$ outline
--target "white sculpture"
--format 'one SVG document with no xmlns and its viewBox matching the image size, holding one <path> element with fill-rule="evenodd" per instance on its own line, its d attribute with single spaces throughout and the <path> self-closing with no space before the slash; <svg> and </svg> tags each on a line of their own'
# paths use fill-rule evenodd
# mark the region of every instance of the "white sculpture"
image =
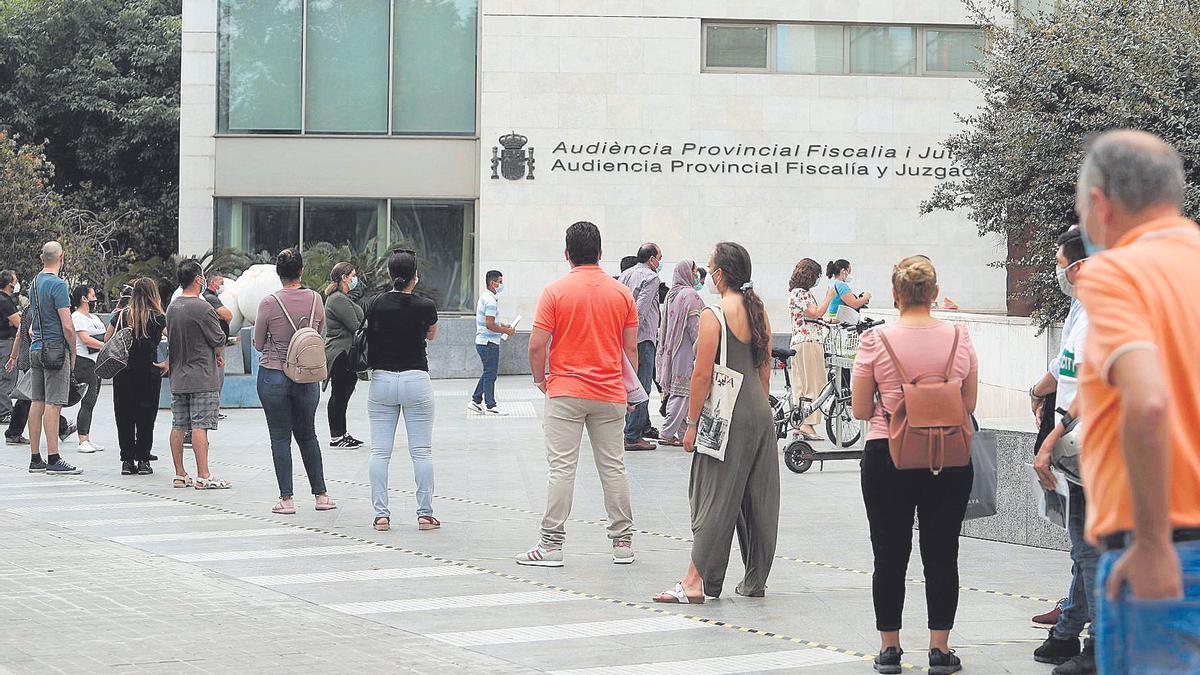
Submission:
<svg viewBox="0 0 1200 675">
<path fill-rule="evenodd" d="M 258 264 L 250 267 L 237 279 L 236 301 L 243 320 L 242 325 L 254 325 L 257 315 L 257 310 L 260 303 L 266 296 L 283 288 L 274 264 Z"/>
<path fill-rule="evenodd" d="M 218 296 L 224 306 L 229 309 L 232 315 L 230 322 L 230 335 L 237 336 L 244 323 L 244 316 L 238 303 L 238 280 L 226 277 L 224 282 L 222 291 Z"/>
</svg>

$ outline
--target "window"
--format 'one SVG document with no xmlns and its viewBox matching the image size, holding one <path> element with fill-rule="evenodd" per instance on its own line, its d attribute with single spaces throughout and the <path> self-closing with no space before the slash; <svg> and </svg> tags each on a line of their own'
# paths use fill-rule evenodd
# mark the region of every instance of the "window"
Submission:
<svg viewBox="0 0 1200 675">
<path fill-rule="evenodd" d="M 703 22 L 703 70 L 716 72 L 785 73 L 828 75 L 876 75 L 970 77 L 976 74 L 975 64 L 984 58 L 986 37 L 982 30 L 973 26 L 932 26 L 814 23 L 790 23 L 764 24 Z"/>
<path fill-rule="evenodd" d="M 300 200 L 293 198 L 275 199 L 271 198 L 249 199 L 218 199 L 217 211 L 216 249 L 232 248 L 250 253 L 266 252 L 273 255 L 286 248 L 300 245 Z"/>
<path fill-rule="evenodd" d="M 710 24 L 705 26 L 705 65 L 710 68 L 765 69 L 769 68 L 769 43 L 770 27 L 766 25 L 738 24 Z"/>
<path fill-rule="evenodd" d="M 420 281 L 416 292 L 435 301 L 440 310 L 450 312 L 472 312 L 476 301 L 475 230 L 475 202 L 462 200 L 364 199 L 341 198 L 217 198 L 215 244 L 218 249 L 231 248 L 246 252 L 276 254 L 285 248 L 302 245 L 306 251 L 325 242 L 336 248 L 347 246 L 358 252 L 374 251 L 382 255 L 392 248 L 410 248 L 418 252 Z"/>
<path fill-rule="evenodd" d="M 844 73 L 844 27 L 840 25 L 820 25 L 780 24 L 777 29 L 777 71 L 789 73 L 839 74 Z"/>
<path fill-rule="evenodd" d="M 298 133 L 301 127 L 302 0 L 222 0 L 219 18 L 218 99 L 218 128 L 221 132 L 254 133 Z"/>
<path fill-rule="evenodd" d="M 476 122 L 477 0 L 456 0 L 450 3 L 430 3 L 423 0 L 395 0 L 395 37 L 393 49 L 393 99 L 392 128 L 395 133 L 429 133 L 474 134 Z"/>
<path fill-rule="evenodd" d="M 313 133 L 388 133 L 388 61 L 390 12 L 388 0 L 357 0 L 349 7 L 339 0 L 308 0 L 307 24 L 306 131 Z"/>
<path fill-rule="evenodd" d="M 916 73 L 916 47 L 913 27 L 879 26 L 852 26 L 850 32 L 850 72 L 857 74 L 889 74 L 910 75 Z"/>
<path fill-rule="evenodd" d="M 983 34 L 979 31 L 945 30 L 926 29 L 924 33 L 925 37 L 925 72 L 967 73 L 975 71 L 973 63 L 983 60 L 985 42 Z"/>
<path fill-rule="evenodd" d="M 390 247 L 406 247 L 417 251 L 420 282 L 417 288 L 418 293 L 434 300 L 440 310 L 454 312 L 471 312 L 474 308 L 475 295 L 474 236 L 474 210 L 472 202 L 440 202 L 394 199 L 391 204 Z"/>
<path fill-rule="evenodd" d="M 1032 19 L 1044 14 L 1049 15 L 1057 12 L 1060 4 L 1060 0 L 1016 0 L 1016 12 L 1017 16 L 1029 19 Z"/>
<path fill-rule="evenodd" d="M 218 0 L 218 133 L 362 134 L 421 134 L 476 135 L 477 85 L 478 0 Z"/>
</svg>

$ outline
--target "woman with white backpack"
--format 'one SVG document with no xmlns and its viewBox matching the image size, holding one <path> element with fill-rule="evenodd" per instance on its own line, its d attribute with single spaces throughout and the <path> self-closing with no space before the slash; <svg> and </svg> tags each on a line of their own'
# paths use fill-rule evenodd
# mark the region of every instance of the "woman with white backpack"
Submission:
<svg viewBox="0 0 1200 675">
<path fill-rule="evenodd" d="M 972 485 L 974 472 L 970 463 L 971 417 L 976 405 L 978 360 L 966 330 L 931 316 L 931 308 L 938 294 L 936 271 L 926 256 L 912 256 L 901 261 L 892 272 L 893 295 L 901 314 L 896 325 L 863 333 L 852 374 L 852 405 L 855 418 L 870 421 L 861 467 L 861 483 L 874 555 L 873 596 L 877 628 L 881 635 L 881 648 L 873 666 L 878 673 L 901 673 L 900 633 L 907 569 L 912 547 L 914 512 L 918 518 L 929 626 L 929 673 L 942 674 L 957 672 L 962 665 L 947 644 L 959 601 L 958 539 Z"/>
<path fill-rule="evenodd" d="M 325 321 L 324 305 L 318 293 L 300 286 L 304 263 L 298 249 L 286 249 L 277 256 L 276 271 L 284 288 L 260 300 L 254 327 L 253 343 L 260 355 L 257 389 L 264 411 L 270 435 L 274 467 L 280 491 L 280 500 L 271 510 L 277 514 L 294 514 L 291 438 L 296 438 L 318 512 L 338 508 L 326 492 L 320 447 L 315 428 L 315 416 L 320 397 L 320 382 L 326 378 L 324 343 L 320 331 Z"/>
</svg>

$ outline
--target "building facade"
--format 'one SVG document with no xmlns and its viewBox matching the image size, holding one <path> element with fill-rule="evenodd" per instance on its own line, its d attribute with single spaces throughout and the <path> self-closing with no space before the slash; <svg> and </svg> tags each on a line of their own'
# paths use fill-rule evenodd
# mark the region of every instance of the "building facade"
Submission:
<svg viewBox="0 0 1200 675">
<path fill-rule="evenodd" d="M 744 243 L 753 255 L 756 288 L 768 303 L 777 330 L 786 330 L 786 294 L 791 269 L 800 258 L 852 261 L 855 289 L 872 291 L 886 306 L 891 266 L 905 254 L 928 254 L 938 266 L 944 294 L 966 309 L 1004 311 L 1006 273 L 987 264 L 1004 256 L 1004 242 L 980 237 L 963 213 L 918 213 L 936 184 L 963 171 L 939 145 L 982 100 L 970 76 L 985 40 L 959 0 L 656 0 L 184 0 L 181 154 L 180 252 L 189 254 L 226 246 L 255 251 L 326 242 L 364 250 L 408 245 L 422 256 L 422 283 L 446 312 L 470 311 L 488 268 L 506 273 L 505 313 L 530 316 L 542 285 L 565 272 L 562 232 L 574 220 L 593 220 L 604 235 L 604 265 L 616 274 L 618 261 L 646 240 L 661 243 L 668 263 L 688 257 L 705 266 L 714 243 L 727 238 Z"/>
</svg>

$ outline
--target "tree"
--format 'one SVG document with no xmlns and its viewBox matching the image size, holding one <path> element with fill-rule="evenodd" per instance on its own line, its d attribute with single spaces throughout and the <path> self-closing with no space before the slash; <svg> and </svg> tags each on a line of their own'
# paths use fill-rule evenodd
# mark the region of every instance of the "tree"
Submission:
<svg viewBox="0 0 1200 675">
<path fill-rule="evenodd" d="M 45 156 L 44 146 L 23 144 L 6 132 L 0 131 L 0 268 L 17 270 L 20 279 L 28 281 L 41 267 L 37 257 L 43 244 L 57 235 L 58 229 L 57 216 L 63 198 L 50 186 L 55 169 Z"/>
<path fill-rule="evenodd" d="M 996 264 L 1032 272 L 1012 290 L 1033 303 L 1035 317 L 1043 326 L 1064 316 L 1069 302 L 1058 290 L 1052 270 L 1057 236 L 1077 220 L 1074 211 L 1075 180 L 1088 137 L 1112 128 L 1138 128 L 1160 135 L 1183 155 L 1189 186 L 1186 211 L 1193 212 L 1200 203 L 1200 101 L 1200 18 L 1195 3 L 1154 0 L 1092 0 L 1088 2 L 1061 2 L 1057 13 L 1037 15 L 1012 22 L 1013 6 L 1005 0 L 968 0 L 973 15 L 991 33 L 988 54 L 979 66 L 984 105 L 975 114 L 959 116 L 966 129 L 944 142 L 961 166 L 972 170 L 972 176 L 938 185 L 922 211 L 965 209 L 981 234 L 998 233 L 1009 238 L 1009 256 Z"/>
<path fill-rule="evenodd" d="M 177 233 L 179 80 L 181 51 L 181 0 L 5 0 L 0 11 L 0 122 L 10 124 L 26 138 L 46 139 L 45 154 L 56 168 L 54 184 L 68 205 L 91 212 L 101 221 L 117 223 L 114 235 L 118 251 L 133 250 L 140 256 L 168 255 L 176 249 Z"/>
</svg>

